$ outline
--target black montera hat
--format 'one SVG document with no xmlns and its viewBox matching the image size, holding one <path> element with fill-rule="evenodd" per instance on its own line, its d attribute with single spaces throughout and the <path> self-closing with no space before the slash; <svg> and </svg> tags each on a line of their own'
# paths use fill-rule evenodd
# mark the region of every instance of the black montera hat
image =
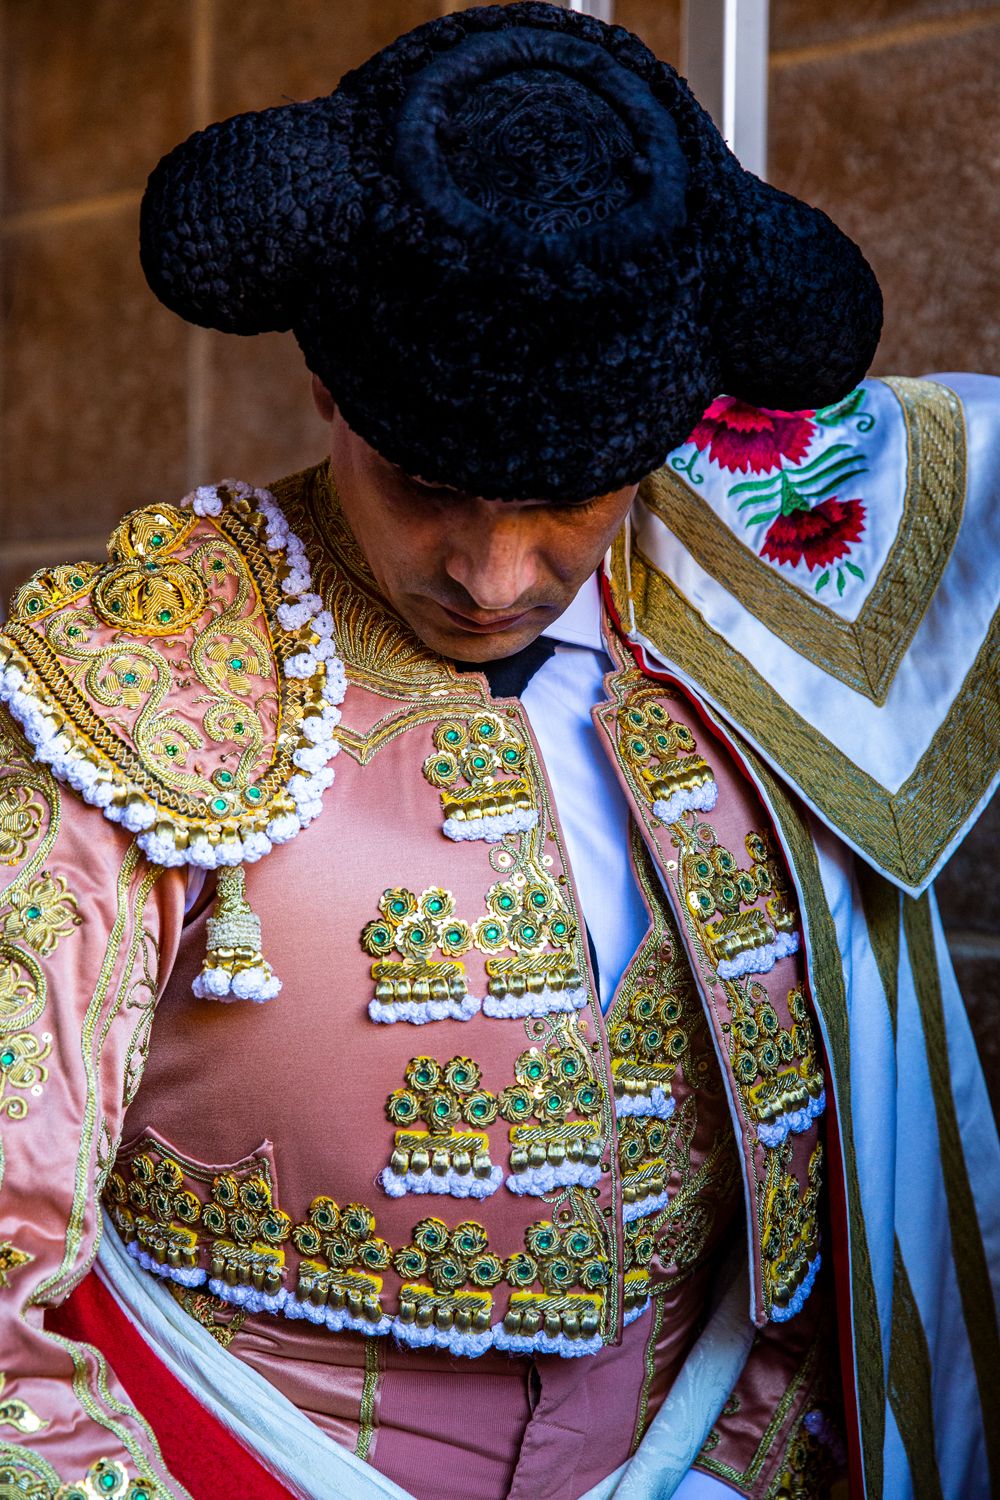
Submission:
<svg viewBox="0 0 1000 1500">
<path fill-rule="evenodd" d="M 581 499 L 637 481 L 687 436 L 706 406 L 721 392 L 776 409 L 815 407 L 840 398 L 865 374 L 880 335 L 881 299 L 876 279 L 857 247 L 824 214 L 745 172 L 680 77 L 627 31 L 547 3 L 467 10 L 420 26 L 371 58 L 327 97 L 233 117 L 193 136 L 163 159 L 150 177 L 141 213 L 141 258 L 150 286 L 165 304 L 191 322 L 241 334 L 290 329 L 352 428 L 390 461 L 425 480 L 492 498 Z"/>
</svg>

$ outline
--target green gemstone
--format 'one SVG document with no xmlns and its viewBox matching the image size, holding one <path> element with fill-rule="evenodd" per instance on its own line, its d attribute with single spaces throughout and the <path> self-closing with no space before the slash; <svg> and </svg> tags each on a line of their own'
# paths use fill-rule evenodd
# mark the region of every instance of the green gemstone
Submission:
<svg viewBox="0 0 1000 1500">
<path fill-rule="evenodd" d="M 530 1078 L 537 1079 L 542 1076 L 543 1070 L 541 1063 L 536 1061 L 529 1064 L 527 1071 Z"/>
<path fill-rule="evenodd" d="M 236 671 L 241 671 L 244 665 L 243 659 L 239 657 L 235 657 L 231 659 L 230 664 L 231 668 Z"/>
<path fill-rule="evenodd" d="M 251 787 L 245 792 L 245 796 L 248 801 L 255 803 L 259 802 L 263 795 L 262 791 L 256 787 Z"/>
<path fill-rule="evenodd" d="M 111 608 L 111 612 L 118 614 L 120 613 L 122 607 L 120 601 L 112 601 Z"/>
<path fill-rule="evenodd" d="M 221 797 L 213 800 L 211 804 L 212 810 L 217 813 L 222 814 L 228 810 L 228 803 L 226 799 Z"/>
<path fill-rule="evenodd" d="M 41 908 L 36 905 L 31 905 L 26 908 L 25 913 L 26 918 L 30 920 L 36 920 L 41 917 L 42 913 Z"/>
<path fill-rule="evenodd" d="M 179 752 L 179 747 L 175 744 L 170 744 L 165 747 L 166 754 L 171 757 L 175 757 Z"/>
<path fill-rule="evenodd" d="M 443 907 L 443 902 L 439 899 L 435 898 L 428 902 L 428 907 L 429 911 L 435 914 L 441 911 Z"/>
<path fill-rule="evenodd" d="M 524 937 L 529 941 L 531 941 L 535 938 L 537 930 L 532 926 L 524 926 L 523 933 Z"/>
<path fill-rule="evenodd" d="M 159 548 L 163 543 L 163 536 L 159 533 L 154 533 L 150 538 L 150 545 Z"/>
<path fill-rule="evenodd" d="M 501 897 L 499 903 L 504 910 L 510 910 L 514 904 L 513 898 L 509 895 L 506 894 Z"/>
<path fill-rule="evenodd" d="M 109 1491 L 113 1490 L 117 1482 L 115 1475 L 112 1473 L 106 1473 L 100 1476 L 99 1483 L 104 1490 Z"/>
<path fill-rule="evenodd" d="M 484 756 L 474 756 L 472 763 L 475 769 L 480 770 L 486 766 L 487 762 Z"/>
<path fill-rule="evenodd" d="M 481 725 L 481 734 L 485 737 L 491 736 L 494 732 L 494 726 L 487 724 Z"/>
<path fill-rule="evenodd" d="M 560 921 L 552 923 L 552 931 L 557 936 L 563 936 L 566 932 L 567 928 L 565 923 Z"/>
<path fill-rule="evenodd" d="M 512 747 L 510 747 L 503 751 L 503 756 L 506 761 L 511 762 L 516 761 L 518 757 L 518 751 Z"/>
<path fill-rule="evenodd" d="M 37 599 L 31 599 L 28 603 L 28 612 L 34 613 L 38 611 L 40 607 L 40 601 Z"/>
<path fill-rule="evenodd" d="M 445 1100 L 440 1100 L 435 1103 L 434 1110 L 435 1115 L 439 1117 L 449 1114 L 449 1103 Z"/>
<path fill-rule="evenodd" d="M 84 582 L 83 578 L 78 575 L 74 575 L 71 580 L 72 586 L 78 588 L 83 586 Z"/>
<path fill-rule="evenodd" d="M 540 891 L 535 891 L 532 896 L 532 901 L 535 906 L 542 907 L 546 904 L 546 896 L 544 892 Z"/>
<path fill-rule="evenodd" d="M 486 1111 L 487 1107 L 484 1101 L 478 1100 L 471 1106 L 471 1112 L 475 1118 L 480 1118 Z"/>
<path fill-rule="evenodd" d="M 10 1067 L 15 1060 L 15 1053 L 9 1049 L 0 1054 L 0 1064 L 5 1068 Z"/>
<path fill-rule="evenodd" d="M 218 572 L 224 570 L 224 563 L 219 559 L 217 559 L 212 562 L 211 566 L 212 570 Z"/>
<path fill-rule="evenodd" d="M 415 942 L 420 943 L 424 942 L 426 938 L 425 931 L 421 928 L 414 928 L 412 931 L 412 937 Z"/>
<path fill-rule="evenodd" d="M 80 628 L 75 626 L 69 626 L 67 632 L 70 637 L 74 637 L 80 634 Z"/>
<path fill-rule="evenodd" d="M 452 729 L 447 731 L 444 737 L 450 743 L 456 743 L 460 738 L 460 734 L 458 730 Z"/>
<path fill-rule="evenodd" d="M 448 762 L 444 761 L 439 761 L 436 766 L 436 770 L 439 775 L 447 775 L 451 768 Z"/>
<path fill-rule="evenodd" d="M 159 570 L 159 564 L 154 561 L 148 561 L 145 565 L 145 569 L 151 572 Z"/>
<path fill-rule="evenodd" d="M 169 623 L 172 618 L 172 612 L 169 610 L 161 610 L 158 616 L 159 622 L 164 624 Z"/>
<path fill-rule="evenodd" d="M 245 732 L 245 728 L 243 721 L 237 721 L 233 727 L 234 734 L 241 735 Z"/>
<path fill-rule="evenodd" d="M 122 674 L 122 682 L 126 685 L 135 685 L 138 681 L 138 674 L 131 671 L 129 671 Z"/>
<path fill-rule="evenodd" d="M 394 915 L 401 915 L 405 910 L 405 903 L 398 899 L 390 903 L 390 908 Z"/>
<path fill-rule="evenodd" d="M 495 942 L 499 940 L 501 935 L 500 929 L 495 925 L 491 925 L 486 928 L 486 937 L 489 942 Z"/>
<path fill-rule="evenodd" d="M 219 770 L 216 774 L 216 779 L 219 784 L 226 786 L 232 783 L 233 779 L 233 774 L 226 770 Z"/>
</svg>

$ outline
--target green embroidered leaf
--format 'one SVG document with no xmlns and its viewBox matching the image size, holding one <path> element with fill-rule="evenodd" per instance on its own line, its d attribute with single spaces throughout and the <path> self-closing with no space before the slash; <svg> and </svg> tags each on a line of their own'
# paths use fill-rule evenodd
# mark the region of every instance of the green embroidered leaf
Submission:
<svg viewBox="0 0 1000 1500">
<path fill-rule="evenodd" d="M 815 412 L 815 420 L 820 424 L 826 426 L 836 425 L 853 415 L 863 403 L 866 393 L 862 387 L 858 387 L 847 397 L 841 401 L 822 408 Z"/>
<path fill-rule="evenodd" d="M 750 526 L 774 520 L 782 511 L 778 508 L 747 519 L 746 524 Z"/>
<path fill-rule="evenodd" d="M 838 595 L 842 597 L 846 584 L 846 580 L 842 571 L 838 567 L 837 574 L 837 587 Z"/>
<path fill-rule="evenodd" d="M 845 567 L 854 575 L 863 580 L 865 575 L 862 569 L 850 561 L 845 561 Z"/>
<path fill-rule="evenodd" d="M 828 569 L 818 579 L 815 586 L 815 591 L 818 592 L 827 585 L 830 579 L 830 573 Z"/>
</svg>

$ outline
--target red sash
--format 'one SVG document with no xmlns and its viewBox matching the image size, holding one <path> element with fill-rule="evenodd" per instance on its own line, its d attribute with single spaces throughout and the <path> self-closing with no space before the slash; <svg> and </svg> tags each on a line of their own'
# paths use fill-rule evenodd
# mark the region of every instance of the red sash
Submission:
<svg viewBox="0 0 1000 1500">
<path fill-rule="evenodd" d="M 198 1500 L 291 1500 L 291 1494 L 190 1392 L 158 1358 L 93 1270 L 62 1305 L 46 1310 L 45 1327 L 67 1338 L 93 1345 L 103 1354 L 132 1402 L 154 1432 L 169 1471 Z"/>
</svg>

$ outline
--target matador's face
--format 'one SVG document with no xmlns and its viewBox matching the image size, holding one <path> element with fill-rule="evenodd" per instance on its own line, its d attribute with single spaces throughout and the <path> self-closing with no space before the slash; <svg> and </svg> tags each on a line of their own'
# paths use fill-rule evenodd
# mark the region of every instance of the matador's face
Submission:
<svg viewBox="0 0 1000 1500">
<path fill-rule="evenodd" d="M 528 645 L 565 610 L 584 582 L 596 569 L 635 497 L 635 485 L 578 503 L 489 500 L 421 482 L 391 465 L 349 428 L 323 387 L 313 382 L 317 408 L 331 426 L 331 465 L 343 512 L 387 601 L 428 647 L 452 659 L 481 662 L 507 657 Z"/>
</svg>

